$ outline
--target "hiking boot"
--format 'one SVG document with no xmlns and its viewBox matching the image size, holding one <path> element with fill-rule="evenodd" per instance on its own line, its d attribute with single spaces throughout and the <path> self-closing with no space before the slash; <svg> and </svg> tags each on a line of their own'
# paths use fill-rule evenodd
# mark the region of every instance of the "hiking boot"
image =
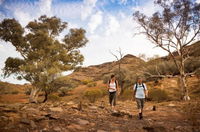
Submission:
<svg viewBox="0 0 200 132">
<path fill-rule="evenodd" d="M 139 119 L 141 120 L 143 118 L 142 113 L 139 113 Z"/>
</svg>

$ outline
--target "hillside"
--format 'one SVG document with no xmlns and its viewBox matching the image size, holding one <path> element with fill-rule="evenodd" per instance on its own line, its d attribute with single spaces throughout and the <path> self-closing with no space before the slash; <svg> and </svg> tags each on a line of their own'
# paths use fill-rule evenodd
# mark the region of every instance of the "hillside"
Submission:
<svg viewBox="0 0 200 132">
<path fill-rule="evenodd" d="M 84 80 L 88 79 L 95 80 L 102 80 L 104 76 L 109 75 L 117 71 L 118 67 L 118 61 L 112 61 L 114 62 L 109 62 L 98 65 L 95 65 L 87 67 L 80 68 L 78 69 L 74 72 L 67 77 L 69 77 L 76 80 Z M 121 69 L 130 71 L 131 72 L 137 73 L 141 72 L 145 63 L 143 60 L 133 55 L 128 54 L 123 57 L 121 61 Z"/>
</svg>

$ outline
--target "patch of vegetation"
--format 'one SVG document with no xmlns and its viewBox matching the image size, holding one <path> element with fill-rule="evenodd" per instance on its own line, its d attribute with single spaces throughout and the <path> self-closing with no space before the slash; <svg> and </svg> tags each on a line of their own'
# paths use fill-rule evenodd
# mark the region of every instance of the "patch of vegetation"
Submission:
<svg viewBox="0 0 200 132">
<path fill-rule="evenodd" d="M 11 91 L 11 94 L 18 94 L 20 92 L 16 90 L 13 91 Z"/>
<path fill-rule="evenodd" d="M 187 118 L 188 119 L 190 124 L 192 127 L 192 132 L 199 132 L 200 130 L 200 101 L 196 101 L 194 102 L 190 102 L 186 104 L 183 108 L 183 109 L 186 114 L 185 114 Z"/>
<path fill-rule="evenodd" d="M 133 90 L 131 89 L 126 89 L 123 93 L 123 94 L 119 96 L 119 99 L 124 101 L 125 100 L 132 100 L 133 98 Z"/>
<path fill-rule="evenodd" d="M 90 79 L 86 80 L 83 80 L 81 81 L 83 85 L 86 85 L 93 82 L 93 80 L 88 80 Z"/>
<path fill-rule="evenodd" d="M 73 88 L 66 87 L 62 87 L 60 88 L 59 88 L 58 92 L 58 96 L 61 97 L 67 96 L 69 93 Z"/>
<path fill-rule="evenodd" d="M 84 92 L 84 97 L 87 99 L 92 103 L 96 102 L 97 100 L 98 99 L 102 97 L 103 95 L 103 91 L 100 89 L 95 88 L 93 89 L 89 89 Z"/>
<path fill-rule="evenodd" d="M 52 94 L 48 95 L 48 97 L 49 101 L 56 102 L 56 101 L 60 101 L 61 99 L 58 95 Z"/>
<path fill-rule="evenodd" d="M 95 82 L 91 82 L 86 85 L 89 87 L 94 87 L 98 84 Z"/>
<path fill-rule="evenodd" d="M 160 102 L 169 100 L 169 97 L 166 91 L 161 89 L 153 88 L 149 90 L 149 97 L 148 95 L 149 100 L 154 101 Z"/>
</svg>

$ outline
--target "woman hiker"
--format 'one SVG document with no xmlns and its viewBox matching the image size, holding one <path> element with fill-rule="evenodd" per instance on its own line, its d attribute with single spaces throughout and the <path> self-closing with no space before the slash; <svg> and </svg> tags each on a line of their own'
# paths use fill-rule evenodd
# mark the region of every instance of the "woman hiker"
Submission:
<svg viewBox="0 0 200 132">
<path fill-rule="evenodd" d="M 147 98 L 148 96 L 148 91 L 146 86 L 143 82 L 142 78 L 140 77 L 138 77 L 136 84 L 134 86 L 133 91 L 134 89 L 134 94 L 137 105 L 137 107 L 139 111 L 139 119 L 142 119 L 143 117 L 143 110 L 146 96 Z"/>
<path fill-rule="evenodd" d="M 119 89 L 118 81 L 116 80 L 115 75 L 111 75 L 111 79 L 108 81 L 108 85 L 109 97 L 109 102 L 112 110 L 113 112 L 116 104 L 116 99 L 117 93 Z"/>
</svg>

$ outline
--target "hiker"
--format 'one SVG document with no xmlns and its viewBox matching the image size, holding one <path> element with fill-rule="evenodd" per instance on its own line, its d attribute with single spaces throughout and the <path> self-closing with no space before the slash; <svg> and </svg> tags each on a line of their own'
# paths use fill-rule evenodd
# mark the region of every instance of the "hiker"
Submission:
<svg viewBox="0 0 200 132">
<path fill-rule="evenodd" d="M 109 102 L 112 109 L 113 111 L 116 104 L 116 99 L 118 88 L 118 82 L 115 77 L 115 75 L 111 75 L 111 79 L 108 81 L 108 85 L 109 97 Z"/>
<path fill-rule="evenodd" d="M 135 84 L 133 89 L 134 91 L 134 95 L 137 105 L 137 107 L 139 111 L 139 119 L 142 119 L 143 117 L 143 110 L 146 96 L 147 98 L 148 96 L 148 91 L 146 86 L 143 82 L 142 78 L 140 77 L 138 77 L 136 84 Z"/>
</svg>

